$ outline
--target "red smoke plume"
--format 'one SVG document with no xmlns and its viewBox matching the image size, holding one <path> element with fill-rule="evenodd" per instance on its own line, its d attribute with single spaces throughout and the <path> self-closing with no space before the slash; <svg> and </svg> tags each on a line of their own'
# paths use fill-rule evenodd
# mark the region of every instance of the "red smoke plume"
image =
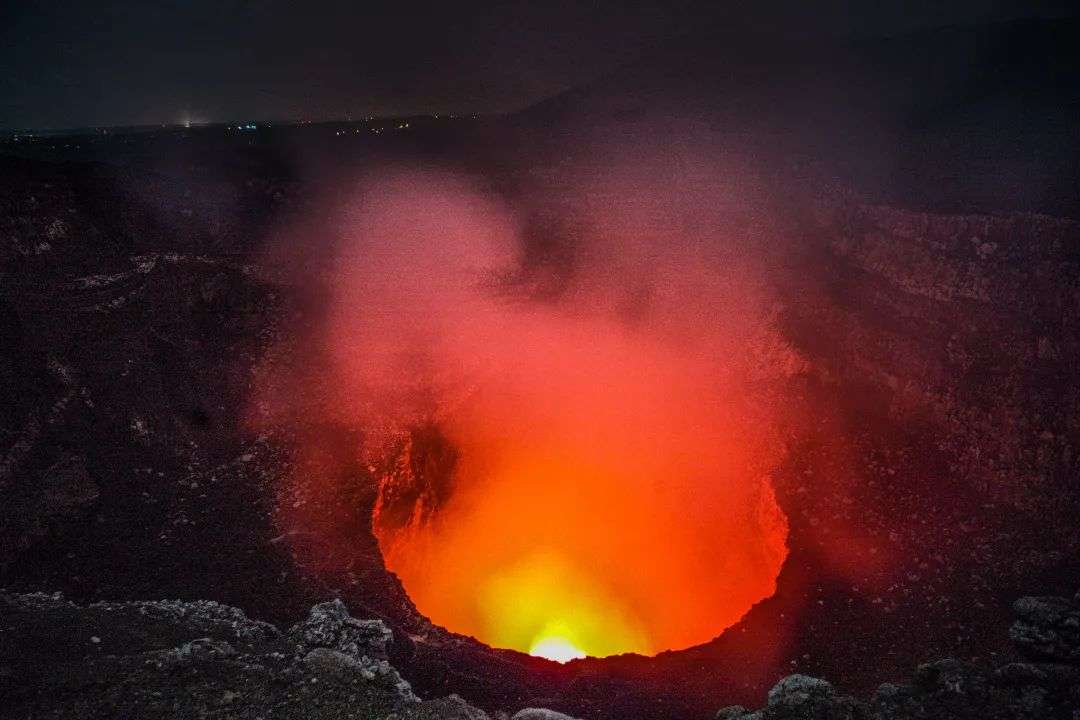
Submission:
<svg viewBox="0 0 1080 720">
<path fill-rule="evenodd" d="M 787 523 L 769 484 L 769 471 L 783 459 L 773 385 L 797 368 L 798 360 L 773 331 L 762 240 L 741 233 L 729 212 L 737 197 L 721 170 L 698 161 L 693 153 L 663 157 L 606 158 L 598 152 L 598 165 L 568 181 L 545 203 L 559 223 L 545 224 L 452 174 L 388 169 L 367 177 L 334 215 L 334 246 L 323 324 L 312 333 L 312 357 L 327 358 L 320 371 L 333 389 L 326 415 L 364 431 L 368 464 L 386 468 L 410 427 L 431 427 L 450 449 L 444 481 L 409 474 L 383 475 L 373 525 L 388 567 L 398 574 L 417 608 L 436 623 L 487 642 L 560 659 L 631 651 L 651 653 L 707 642 L 771 592 L 786 552 Z M 413 499 L 404 516 L 395 505 L 403 495 Z"/>
</svg>

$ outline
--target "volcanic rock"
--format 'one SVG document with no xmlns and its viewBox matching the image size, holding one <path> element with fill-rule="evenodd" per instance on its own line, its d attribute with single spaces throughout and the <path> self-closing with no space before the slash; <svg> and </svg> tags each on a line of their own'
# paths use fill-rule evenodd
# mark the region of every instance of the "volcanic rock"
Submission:
<svg viewBox="0 0 1080 720">
<path fill-rule="evenodd" d="M 392 636 L 391 631 L 380 620 L 359 620 L 350 616 L 344 604 L 339 599 L 313 606 L 306 620 L 293 626 L 289 632 L 289 639 L 296 643 L 297 654 L 303 654 L 303 663 L 311 669 L 339 677 L 347 677 L 355 672 L 365 680 L 372 681 L 377 678 L 393 687 L 403 701 L 417 701 L 410 686 L 387 661 L 387 646 Z"/>
<path fill-rule="evenodd" d="M 774 686 L 768 693 L 768 705 L 772 707 L 805 705 L 818 699 L 834 697 L 835 692 L 831 684 L 824 680 L 799 674 L 794 674 L 783 679 Z"/>
<path fill-rule="evenodd" d="M 316 673 L 346 675 L 352 672 L 363 672 L 365 668 L 362 662 L 351 656 L 341 652 L 324 648 L 317 648 L 304 655 L 303 662 Z M 369 673 L 368 679 L 372 679 L 374 675 Z"/>
<path fill-rule="evenodd" d="M 868 717 L 865 706 L 850 697 L 837 694 L 832 685 L 824 680 L 799 674 L 794 674 L 782 679 L 769 692 L 767 698 L 767 706 L 761 717 L 769 719 L 844 720 L 854 720 Z"/>
<path fill-rule="evenodd" d="M 307 650 L 318 648 L 328 648 L 350 657 L 357 658 L 365 657 L 385 660 L 387 656 L 387 646 L 392 637 L 391 631 L 380 620 L 359 620 L 350 616 L 343 602 L 336 600 L 313 606 L 307 619 L 289 629 L 289 637 L 300 648 Z"/>
<path fill-rule="evenodd" d="M 782 679 L 768 692 L 767 707 L 758 711 L 751 711 L 739 705 L 723 708 L 716 713 L 716 720 L 861 720 L 869 717 L 867 707 L 850 697 L 837 694 L 831 684 L 824 680 L 795 673 Z"/>
<path fill-rule="evenodd" d="M 511 720 L 577 720 L 568 715 L 544 708 L 526 708 L 519 711 L 512 716 Z"/>
<path fill-rule="evenodd" d="M 269 624 L 249 619 L 238 609 L 211 602 L 158 601 L 77 605 L 56 594 L 0 595 L 0 705 L 13 717 L 114 717 L 139 718 L 220 716 L 224 711 L 231 718 L 295 718 L 396 717 L 400 720 L 487 720 L 487 715 L 456 696 L 421 703 L 387 661 L 357 654 L 361 649 L 382 652 L 389 633 L 379 621 L 360 621 L 350 617 L 340 601 L 314 606 L 309 617 L 284 636 Z M 314 642 L 330 643 L 346 650 L 309 646 Z"/>
<path fill-rule="evenodd" d="M 944 659 L 919 665 L 910 683 L 902 684 L 885 683 L 880 686 L 873 701 L 868 705 L 837 693 L 828 681 L 797 674 L 783 678 L 769 691 L 766 707 L 755 712 L 740 706 L 728 706 L 717 712 L 717 720 L 845 719 L 888 720 L 914 720 L 926 718 L 948 718 L 959 720 L 1042 718 L 1072 719 L 1076 708 L 1080 707 L 1080 669 L 1069 661 L 1067 651 L 1056 656 L 1059 662 L 1008 662 L 993 670 L 954 659 Z M 1045 655 L 1070 647 L 1068 632 L 1073 626 L 1069 619 L 1075 616 L 1075 601 L 1053 597 L 1029 598 L 1020 599 L 1014 606 L 1020 617 L 1011 634 L 1021 651 Z"/>
<path fill-rule="evenodd" d="M 923 717 L 982 718 L 1069 717 L 1067 710 L 1076 700 L 1070 697 L 1077 688 L 1049 679 L 1048 675 L 1031 666 L 1023 668 L 1015 664 L 1007 665 L 992 673 L 970 664 L 948 659 L 922 665 L 917 669 L 913 683 L 909 685 L 886 685 L 879 689 L 874 705 L 874 717 L 883 720 L 904 720 Z"/>
<path fill-rule="evenodd" d="M 756 720 L 761 717 L 761 713 L 752 711 L 741 705 L 733 705 L 722 708 L 718 710 L 715 716 L 716 720 L 742 720 L 748 718 L 752 718 Z"/>
<path fill-rule="evenodd" d="M 1014 609 L 1019 617 L 1010 629 L 1010 638 L 1025 654 L 1033 658 L 1080 664 L 1080 601 L 1057 597 L 1025 597 L 1014 603 Z"/>
<path fill-rule="evenodd" d="M 481 710 L 469 704 L 457 695 L 452 694 L 446 697 L 424 702 L 412 707 L 405 717 L 411 720 L 488 720 L 488 715 Z"/>
</svg>

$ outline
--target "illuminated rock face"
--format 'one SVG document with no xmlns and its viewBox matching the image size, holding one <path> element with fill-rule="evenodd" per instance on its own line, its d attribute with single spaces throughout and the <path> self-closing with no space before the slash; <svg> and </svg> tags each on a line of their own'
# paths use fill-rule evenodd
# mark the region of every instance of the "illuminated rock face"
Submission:
<svg viewBox="0 0 1080 720">
<path fill-rule="evenodd" d="M 744 505 L 722 514 L 725 527 L 712 534 L 704 523 L 677 523 L 675 511 L 655 496 L 613 498 L 607 507 L 589 502 L 573 507 L 568 482 L 550 490 L 499 488 L 470 508 L 453 505 L 448 510 L 462 517 L 396 535 L 382 536 L 388 567 L 399 575 L 417 607 L 436 623 L 499 647 L 509 647 L 562 662 L 586 655 L 603 656 L 629 652 L 649 654 L 705 642 L 732 624 L 755 602 L 771 594 L 785 553 L 786 524 L 771 495 L 762 484 L 742 498 Z M 525 506 L 542 517 L 514 528 L 514 514 Z M 557 506 L 567 507 L 561 520 L 543 521 L 545 513 L 558 513 Z M 592 493 L 619 491 L 612 484 L 604 483 Z M 648 501 L 657 501 L 657 511 L 649 513 Z"/>
<path fill-rule="evenodd" d="M 630 652 L 649 654 L 708 641 L 736 621 L 754 603 L 772 594 L 786 550 L 787 523 L 767 483 L 759 477 L 727 479 L 718 452 L 715 479 L 678 474 L 689 470 L 674 461 L 666 468 L 641 435 L 626 437 L 625 456 L 574 445 L 573 437 L 558 438 L 565 446 L 505 437 L 505 445 L 492 448 L 462 445 L 454 475 L 455 495 L 433 514 L 415 513 L 407 524 L 394 528 L 376 518 L 376 529 L 388 567 L 399 575 L 418 609 L 436 623 L 499 647 L 507 647 L 562 661 L 586 655 L 601 656 Z"/>
</svg>

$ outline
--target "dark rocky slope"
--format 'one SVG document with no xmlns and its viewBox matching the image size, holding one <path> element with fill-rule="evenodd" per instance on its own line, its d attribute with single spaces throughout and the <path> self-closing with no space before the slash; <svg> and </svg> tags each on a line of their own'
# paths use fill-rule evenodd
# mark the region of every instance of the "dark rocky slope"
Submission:
<svg viewBox="0 0 1080 720">
<path fill-rule="evenodd" d="M 354 620 L 339 600 L 312 607 L 307 618 L 283 632 L 269 624 L 250 619 L 238 609 L 208 601 L 159 601 L 76 605 L 55 594 L 0 595 L 0 698 L 9 717 L 153 718 L 164 717 L 235 718 L 398 718 L 402 720 L 486 720 L 488 715 L 455 696 L 422 702 L 386 659 L 392 632 L 379 620 Z M 718 711 L 720 720 L 914 720 L 918 718 L 992 719 L 1071 718 L 1080 705 L 1080 602 L 1051 597 L 1020 599 L 1011 635 L 1022 657 L 994 668 L 945 659 L 919 666 L 910 683 L 881 685 L 870 703 L 839 694 L 827 681 L 796 674 L 784 678 L 769 691 L 767 707 L 754 713 L 735 705 Z M 528 709 L 516 712 L 514 720 L 570 720 L 565 716 L 548 710 Z"/>
<path fill-rule="evenodd" d="M 1074 718 L 1080 703 L 1080 665 L 1077 660 L 1080 643 L 1080 594 L 1072 600 L 1055 597 L 1024 597 L 1014 605 L 1018 616 L 1009 633 L 1021 657 L 993 668 L 947 659 L 919 665 L 909 683 L 883 683 L 869 703 L 838 693 L 828 681 L 796 674 L 783 679 L 769 691 L 765 708 L 752 712 L 741 706 L 730 706 L 717 711 L 716 720 L 913 720 L 917 718 L 993 719 L 1020 718 Z"/>
<path fill-rule="evenodd" d="M 0 694 L 7 717 L 157 718 L 161 717 L 276 718 L 375 718 L 481 720 L 486 716 L 457 697 L 421 702 L 385 658 L 390 631 L 378 620 L 359 621 L 351 618 L 339 600 L 313 607 L 307 619 L 283 633 L 268 623 L 251 620 L 238 609 L 208 601 L 109 602 L 80 607 L 55 595 L 3 596 L 0 612 Z"/>
<path fill-rule="evenodd" d="M 870 195 L 877 202 L 935 211 L 997 212 L 1022 210 L 1077 215 L 1080 147 L 1074 120 L 1080 97 L 1080 20 L 1074 18 L 1017 21 L 920 29 L 888 37 L 821 36 L 803 32 L 777 34 L 720 27 L 670 41 L 587 85 L 576 87 L 525 110 L 514 119 L 524 128 L 543 128 L 555 145 L 555 156 L 564 155 L 568 138 L 583 138 L 596 131 L 615 136 L 634 123 L 652 126 L 662 135 L 671 129 L 673 118 L 698 122 L 725 136 L 769 165 L 788 167 L 792 175 L 813 171 Z"/>
</svg>

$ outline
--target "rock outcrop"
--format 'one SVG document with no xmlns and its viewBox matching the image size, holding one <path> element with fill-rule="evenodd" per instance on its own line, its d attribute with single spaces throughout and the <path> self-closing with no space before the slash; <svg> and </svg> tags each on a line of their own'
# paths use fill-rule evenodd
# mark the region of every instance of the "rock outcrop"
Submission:
<svg viewBox="0 0 1080 720">
<path fill-rule="evenodd" d="M 283 634 L 270 624 L 250 619 L 238 609 L 213 602 L 155 601 L 77 605 L 56 594 L 0 595 L 0 702 L 4 716 L 46 718 L 91 717 L 155 718 L 174 717 L 281 718 L 398 718 L 402 720 L 487 720 L 487 714 L 455 696 L 422 702 L 385 658 L 391 633 L 381 621 L 353 619 L 339 600 L 315 605 L 307 618 Z"/>
<path fill-rule="evenodd" d="M 1057 662 L 1080 663 L 1080 593 L 1072 601 L 1054 597 L 1026 597 L 1018 600 L 1014 606 L 1018 619 L 1010 629 L 1010 638 L 1027 654 L 1036 659 Z"/>
<path fill-rule="evenodd" d="M 512 716 L 511 720 L 576 720 L 576 719 L 559 712 L 544 708 L 526 708 L 519 711 Z"/>
<path fill-rule="evenodd" d="M 239 609 L 208 601 L 169 601 L 75 604 L 56 594 L 0 595 L 0 704 L 11 717 L 57 718 L 78 717 L 156 718 L 161 717 L 280 718 L 396 718 L 400 720 L 488 720 L 488 714 L 455 695 L 422 702 L 386 659 L 393 636 L 381 621 L 353 619 L 340 599 L 313 606 L 307 618 L 283 633 L 270 624 L 250 619 Z M 986 720 L 1073 719 L 1080 708 L 1080 663 L 1075 620 L 1080 612 L 1080 599 L 1022 598 L 1015 607 L 1020 617 L 1012 634 L 1019 656 L 994 668 L 948 659 L 919 665 L 909 683 L 881 685 L 872 699 L 866 702 L 838 692 L 829 681 L 800 674 L 784 677 L 768 692 L 766 707 L 753 711 L 741 706 L 727 706 L 716 713 L 717 720 L 920 720 L 926 718 Z M 529 707 L 495 716 L 515 720 L 575 720 L 569 716 L 546 708 Z"/>
<path fill-rule="evenodd" d="M 1019 720 L 1028 718 L 1073 720 L 1080 710 L 1080 598 L 1024 597 L 1013 606 L 1019 617 L 1010 634 L 1023 660 L 1010 662 L 991 669 L 947 658 L 918 666 L 909 684 L 882 683 L 871 702 L 863 702 L 837 692 L 826 680 L 797 674 L 784 677 L 769 691 L 765 708 L 753 712 L 741 706 L 729 706 L 717 711 L 716 720 L 920 720 L 926 718 L 949 718 L 955 720 Z"/>
</svg>

